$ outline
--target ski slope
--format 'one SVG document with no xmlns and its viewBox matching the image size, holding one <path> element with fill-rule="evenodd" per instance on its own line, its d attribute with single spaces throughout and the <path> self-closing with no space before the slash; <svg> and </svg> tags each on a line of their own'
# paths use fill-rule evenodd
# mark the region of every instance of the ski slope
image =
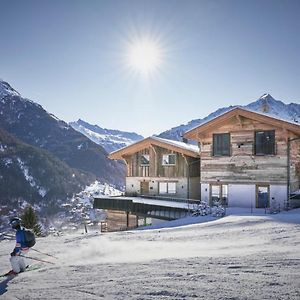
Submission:
<svg viewBox="0 0 300 300">
<path fill-rule="evenodd" d="M 228 209 L 226 217 L 219 219 L 204 217 L 193 217 L 160 224 L 161 228 L 112 233 L 104 233 L 92 232 L 86 235 L 82 232 L 61 236 L 52 236 L 37 239 L 36 249 L 55 255 L 58 259 L 53 258 L 31 251 L 28 255 L 51 261 L 56 265 L 45 264 L 41 269 L 23 273 L 0 286 L 0 299 L 137 299 L 300 299 L 300 209 L 273 215 L 265 215 L 262 210 L 252 214 L 244 210 Z M 14 242 L 5 240 L 0 243 L 0 261 L 1 273 L 9 270 L 9 254 L 14 246 Z M 186 224 L 192 221 L 197 224 Z"/>
</svg>

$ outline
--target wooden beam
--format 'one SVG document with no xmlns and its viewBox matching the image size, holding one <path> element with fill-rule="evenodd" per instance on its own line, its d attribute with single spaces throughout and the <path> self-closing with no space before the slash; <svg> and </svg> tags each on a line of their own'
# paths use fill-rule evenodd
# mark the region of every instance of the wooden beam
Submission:
<svg viewBox="0 0 300 300">
<path fill-rule="evenodd" d="M 180 147 L 180 145 L 172 144 L 172 141 L 168 142 L 157 140 L 153 138 L 149 137 L 144 140 L 141 141 L 116 151 L 112 152 L 109 156 L 110 159 L 122 159 L 122 156 L 136 153 L 144 149 L 154 145 L 172 151 L 179 153 L 182 153 L 189 156 L 194 157 L 198 157 L 199 153 L 189 149 Z"/>
<path fill-rule="evenodd" d="M 236 118 L 240 126 L 240 128 L 243 128 L 243 126 L 241 118 L 239 114 L 238 115 L 237 113 Z"/>
<path fill-rule="evenodd" d="M 237 116 L 246 118 L 252 120 L 271 125 L 278 128 L 282 128 L 282 126 L 286 126 L 287 130 L 296 134 L 300 134 L 300 126 L 291 122 L 279 119 L 275 117 L 270 116 L 258 113 L 248 110 L 241 108 L 235 108 L 231 110 L 195 128 L 187 132 L 183 137 L 190 139 L 198 139 L 199 133 L 203 133 L 208 132 L 220 127 L 225 124 L 232 118 Z"/>
</svg>

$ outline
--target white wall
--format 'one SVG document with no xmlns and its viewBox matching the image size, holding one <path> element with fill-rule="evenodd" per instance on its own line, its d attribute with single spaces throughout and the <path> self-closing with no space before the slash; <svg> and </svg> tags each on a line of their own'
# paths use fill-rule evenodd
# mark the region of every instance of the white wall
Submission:
<svg viewBox="0 0 300 300">
<path fill-rule="evenodd" d="M 149 181 L 149 195 L 159 195 L 159 181 L 171 181 L 176 182 L 176 194 L 163 194 L 163 196 L 174 196 L 178 198 L 187 198 L 187 178 L 183 177 L 177 178 L 172 178 L 150 177 L 146 177 L 148 178 L 140 177 L 126 177 L 126 193 L 131 194 L 137 193 L 138 195 L 140 192 L 140 182 L 144 181 Z M 196 183 L 199 188 L 199 178 Z M 190 182 L 190 185 L 194 183 Z"/>
<path fill-rule="evenodd" d="M 244 184 L 228 184 L 228 207 L 237 207 L 252 208 L 256 208 L 256 184 L 250 184 L 248 185 Z M 280 210 L 284 209 L 286 202 L 287 195 L 286 186 L 282 185 L 270 185 L 270 207 L 276 206 L 277 209 L 280 204 Z M 201 183 L 201 200 L 209 203 L 210 191 L 210 186 L 206 183 Z"/>
<path fill-rule="evenodd" d="M 283 185 L 271 185 L 270 188 L 270 207 L 272 207 L 272 205 L 276 205 L 276 206 L 280 205 L 280 210 L 284 209 L 286 205 L 287 195 L 287 187 Z"/>
<path fill-rule="evenodd" d="M 255 185 L 240 185 L 228 184 L 228 206 L 231 207 L 251 207 L 251 203 L 253 208 L 255 207 Z M 201 186 L 201 200 L 206 202 L 209 203 L 210 195 L 210 185 L 207 183 L 202 183 Z"/>
<path fill-rule="evenodd" d="M 203 201 L 207 203 L 208 205 L 209 203 L 209 197 L 210 189 L 209 184 L 203 183 L 201 185 L 201 201 Z"/>
<path fill-rule="evenodd" d="M 240 207 L 251 208 L 251 205 L 254 209 L 256 206 L 256 186 L 254 185 L 245 185 L 239 184 L 241 185 L 233 184 L 229 184 L 228 187 L 228 206 L 231 207 Z"/>
</svg>

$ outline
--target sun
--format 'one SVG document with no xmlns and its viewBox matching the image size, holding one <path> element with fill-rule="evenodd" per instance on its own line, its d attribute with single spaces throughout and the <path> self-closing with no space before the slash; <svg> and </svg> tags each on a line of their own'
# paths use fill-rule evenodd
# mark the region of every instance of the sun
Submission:
<svg viewBox="0 0 300 300">
<path fill-rule="evenodd" d="M 162 63 L 162 52 L 160 47 L 158 43 L 149 39 L 146 38 L 137 40 L 131 42 L 128 46 L 127 65 L 134 71 L 141 74 L 145 75 L 149 75 L 159 69 Z"/>
</svg>

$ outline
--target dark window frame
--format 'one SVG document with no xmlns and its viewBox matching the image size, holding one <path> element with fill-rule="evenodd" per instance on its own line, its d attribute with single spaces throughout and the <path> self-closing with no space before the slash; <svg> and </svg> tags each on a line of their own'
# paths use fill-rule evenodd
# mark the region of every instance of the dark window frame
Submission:
<svg viewBox="0 0 300 300">
<path fill-rule="evenodd" d="M 271 155 L 276 155 L 275 133 L 275 130 L 256 130 L 254 133 L 254 155 L 258 156 Z"/>
<path fill-rule="evenodd" d="M 212 156 L 216 157 L 229 156 L 231 155 L 231 137 L 230 133 L 220 133 L 216 134 L 213 134 Z M 226 138 L 227 140 L 227 141 L 225 140 Z"/>
<path fill-rule="evenodd" d="M 177 157 L 176 153 L 166 153 L 162 155 L 162 166 L 175 166 L 177 163 Z M 174 162 L 170 163 L 170 159 L 171 161 L 170 157 L 174 157 Z M 167 162 L 165 162 L 164 157 L 164 156 L 168 156 Z"/>
<path fill-rule="evenodd" d="M 140 162 L 140 166 L 143 167 L 151 166 L 150 165 L 150 155 L 148 154 L 141 154 Z M 144 157 L 146 161 L 148 161 L 147 163 L 143 163 L 143 161 Z M 148 159 L 145 158 L 145 156 L 148 156 Z"/>
</svg>

